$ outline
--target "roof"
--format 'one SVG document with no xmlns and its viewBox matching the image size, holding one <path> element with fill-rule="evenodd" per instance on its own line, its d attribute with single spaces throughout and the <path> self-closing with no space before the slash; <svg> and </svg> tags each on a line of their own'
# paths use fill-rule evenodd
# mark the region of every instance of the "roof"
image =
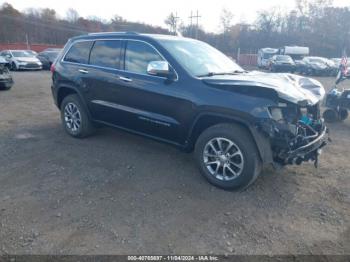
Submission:
<svg viewBox="0 0 350 262">
<path fill-rule="evenodd" d="M 160 34 L 145 34 L 134 32 L 98 32 L 96 33 L 90 33 L 86 35 L 82 35 L 70 38 L 72 39 L 70 40 L 85 39 L 94 39 L 97 37 L 114 37 L 116 36 L 121 37 L 126 37 L 139 38 L 137 37 L 145 38 L 149 38 L 157 40 L 163 40 L 168 39 L 166 40 L 186 39 L 191 39 L 179 36 Z"/>
</svg>

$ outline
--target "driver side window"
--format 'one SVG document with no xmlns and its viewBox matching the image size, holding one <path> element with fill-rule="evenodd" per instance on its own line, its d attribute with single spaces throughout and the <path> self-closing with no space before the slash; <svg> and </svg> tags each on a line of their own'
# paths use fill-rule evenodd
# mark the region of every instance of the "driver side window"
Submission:
<svg viewBox="0 0 350 262">
<path fill-rule="evenodd" d="M 155 49 L 151 46 L 143 42 L 135 41 L 128 41 L 126 50 L 125 59 L 125 70 L 130 72 L 142 74 L 147 74 L 147 67 L 149 63 L 149 62 L 154 61 L 165 61 L 164 60 Z"/>
</svg>

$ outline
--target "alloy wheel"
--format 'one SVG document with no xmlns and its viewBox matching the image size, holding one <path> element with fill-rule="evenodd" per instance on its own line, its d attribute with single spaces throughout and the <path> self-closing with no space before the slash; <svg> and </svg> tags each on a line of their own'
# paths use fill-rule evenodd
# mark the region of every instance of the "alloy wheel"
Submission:
<svg viewBox="0 0 350 262">
<path fill-rule="evenodd" d="M 64 121 L 65 119 L 66 126 L 71 132 L 76 133 L 80 128 L 82 122 L 81 118 L 81 114 L 78 108 L 75 104 L 70 102 L 65 106 L 64 113 Z"/>
<path fill-rule="evenodd" d="M 244 166 L 244 159 L 243 154 L 240 148 L 232 141 L 226 138 L 218 137 L 212 139 L 205 145 L 203 153 L 203 158 L 204 164 L 207 169 L 212 176 L 219 180 L 225 181 L 229 181 L 235 179 L 240 176 L 243 170 Z"/>
</svg>

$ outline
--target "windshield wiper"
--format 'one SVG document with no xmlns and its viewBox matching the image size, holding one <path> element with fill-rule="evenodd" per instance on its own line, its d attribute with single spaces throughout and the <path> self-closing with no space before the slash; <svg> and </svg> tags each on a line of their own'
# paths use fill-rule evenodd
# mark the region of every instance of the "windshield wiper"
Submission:
<svg viewBox="0 0 350 262">
<path fill-rule="evenodd" d="M 235 75 L 237 74 L 246 72 L 247 71 L 236 70 L 235 71 L 229 72 L 211 72 L 204 74 L 196 76 L 199 77 L 209 77 L 219 75 Z"/>
</svg>

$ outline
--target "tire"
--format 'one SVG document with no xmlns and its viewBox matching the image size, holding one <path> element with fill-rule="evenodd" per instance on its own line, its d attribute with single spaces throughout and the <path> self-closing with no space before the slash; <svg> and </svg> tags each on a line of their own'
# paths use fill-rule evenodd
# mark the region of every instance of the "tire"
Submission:
<svg viewBox="0 0 350 262">
<path fill-rule="evenodd" d="M 18 70 L 16 65 L 13 61 L 11 64 L 11 70 L 13 71 L 17 71 Z"/>
<path fill-rule="evenodd" d="M 252 137 L 248 133 L 245 129 L 237 125 L 231 124 L 219 124 L 205 130 L 198 138 L 195 147 L 195 157 L 201 173 L 210 183 L 220 188 L 227 190 L 233 190 L 244 189 L 254 182 L 260 173 L 262 165 L 258 152 Z M 221 151 L 218 156 L 210 145 L 211 142 L 217 151 L 219 151 L 219 141 L 221 141 L 222 147 Z M 230 144 L 231 141 L 231 146 L 227 152 L 225 152 Z M 230 164 L 234 162 L 236 165 Z M 236 174 L 234 176 L 233 170 Z"/>
<path fill-rule="evenodd" d="M 348 110 L 345 108 L 340 108 L 338 112 L 338 114 L 340 121 L 345 121 L 348 117 Z"/>
<path fill-rule="evenodd" d="M 339 120 L 338 116 L 338 112 L 334 109 L 331 109 L 329 108 L 325 110 L 323 114 L 323 117 L 326 122 L 331 123 L 337 122 Z"/>
<path fill-rule="evenodd" d="M 61 105 L 61 119 L 63 127 L 67 133 L 73 137 L 78 138 L 84 138 L 89 136 L 93 134 L 95 130 L 94 126 L 90 119 L 87 111 L 85 107 L 82 103 L 78 95 L 74 94 L 64 97 L 64 99 Z"/>
</svg>

